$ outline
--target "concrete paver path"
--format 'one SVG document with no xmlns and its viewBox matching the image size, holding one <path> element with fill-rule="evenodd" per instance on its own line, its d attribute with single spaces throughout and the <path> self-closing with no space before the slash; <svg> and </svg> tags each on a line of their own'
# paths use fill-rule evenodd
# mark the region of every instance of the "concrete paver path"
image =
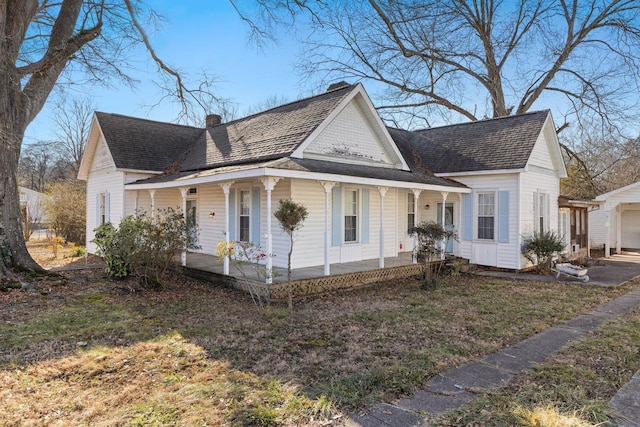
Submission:
<svg viewBox="0 0 640 427">
<path fill-rule="evenodd" d="M 517 344 L 489 355 L 478 361 L 471 361 L 436 375 L 428 381 L 424 389 L 418 391 L 412 396 L 401 399 L 393 405 L 385 403 L 377 404 L 352 415 L 346 424 L 350 426 L 395 427 L 420 426 L 426 425 L 421 413 L 441 415 L 465 405 L 475 399 L 477 390 L 498 388 L 510 381 L 515 375 L 549 358 L 570 342 L 597 328 L 606 321 L 623 315 L 640 304 L 640 288 L 628 293 L 599 306 L 591 312 L 574 318 L 531 337 Z M 626 418 L 620 425 L 626 427 L 640 427 L 640 370 L 628 384 L 624 386 L 612 400 L 610 406 Z"/>
</svg>

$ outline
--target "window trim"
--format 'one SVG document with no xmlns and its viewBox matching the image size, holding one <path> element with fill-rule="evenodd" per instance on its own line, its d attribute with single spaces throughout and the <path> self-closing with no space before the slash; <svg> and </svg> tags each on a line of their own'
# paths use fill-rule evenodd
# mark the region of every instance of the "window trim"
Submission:
<svg viewBox="0 0 640 427">
<path fill-rule="evenodd" d="M 99 195 L 99 212 L 98 214 L 100 221 L 98 225 L 101 225 L 107 222 L 106 219 L 106 192 L 100 192 Z"/>
<path fill-rule="evenodd" d="M 362 214 L 361 203 L 362 196 L 359 188 L 349 187 L 344 187 L 342 193 L 342 211 L 341 215 L 343 224 L 342 241 L 343 244 L 354 244 L 361 243 L 362 232 L 360 223 Z M 355 216 L 355 240 L 346 240 L 347 227 L 346 222 L 347 193 L 355 193 L 355 215 L 348 215 L 351 216 Z"/>
<path fill-rule="evenodd" d="M 483 190 L 476 193 L 474 210 L 475 214 L 475 218 L 474 225 L 475 229 L 474 232 L 474 236 L 476 240 L 486 242 L 497 242 L 497 209 L 498 211 L 497 202 L 497 196 L 498 192 L 495 190 Z M 493 218 L 492 231 L 492 238 L 481 238 L 480 235 L 480 224 L 479 224 L 481 216 L 480 213 L 480 195 L 491 195 L 493 198 L 493 211 L 491 216 L 483 215 L 482 218 Z M 485 206 L 489 206 L 488 204 Z"/>
<path fill-rule="evenodd" d="M 252 195 L 252 191 L 251 187 L 241 187 L 237 189 L 237 213 L 236 217 L 237 225 L 237 241 L 250 242 L 251 240 L 251 221 L 252 201 L 251 199 Z M 248 194 L 248 213 L 245 215 L 242 214 L 242 193 L 245 192 Z M 242 216 L 247 218 L 247 240 L 242 240 L 242 224 L 241 220 Z"/>
<path fill-rule="evenodd" d="M 417 201 L 414 193 L 410 191 L 407 194 L 407 235 L 412 236 L 415 225 L 415 219 L 417 214 L 416 210 L 417 206 Z M 411 212 L 411 207 L 413 208 L 413 212 Z"/>
<path fill-rule="evenodd" d="M 543 233 L 549 230 L 549 209 L 548 205 L 549 201 L 548 193 L 540 191 L 536 191 L 536 195 L 537 199 L 536 201 L 535 224 L 535 230 L 539 233 Z"/>
</svg>

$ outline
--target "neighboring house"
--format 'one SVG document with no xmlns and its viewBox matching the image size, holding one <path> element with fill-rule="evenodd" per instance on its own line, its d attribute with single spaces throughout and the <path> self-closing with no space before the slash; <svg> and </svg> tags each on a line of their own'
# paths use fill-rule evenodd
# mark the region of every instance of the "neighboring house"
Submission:
<svg viewBox="0 0 640 427">
<path fill-rule="evenodd" d="M 33 230 L 41 225 L 41 224 L 46 223 L 46 219 L 43 214 L 42 201 L 45 195 L 34 190 L 29 189 L 25 187 L 19 186 L 20 209 L 24 225 L 28 225 Z"/>
<path fill-rule="evenodd" d="M 564 253 L 570 255 L 581 255 L 590 256 L 590 247 L 591 241 L 589 235 L 589 212 L 599 208 L 599 202 L 572 199 L 566 196 L 561 195 L 558 200 L 559 210 L 559 226 L 558 230 L 560 237 L 564 239 L 565 249 Z"/>
<path fill-rule="evenodd" d="M 594 200 L 600 203 L 600 209 L 593 211 L 589 213 L 589 231 L 592 244 L 605 247 L 605 256 L 609 257 L 613 248 L 617 254 L 625 250 L 640 250 L 640 181 L 598 196 Z"/>
<path fill-rule="evenodd" d="M 460 239 L 447 243 L 446 251 L 484 265 L 520 270 L 527 263 L 520 253 L 522 238 L 537 228 L 557 230 L 559 179 L 566 175 L 551 115 L 547 111 L 413 132 L 386 128 L 361 84 L 336 87 L 327 92 L 223 124 L 217 115 L 208 116 L 206 129 L 156 122 L 111 114 L 96 112 L 78 177 L 87 181 L 87 250 L 93 252 L 93 228 L 105 221 L 117 222 L 140 207 L 150 210 L 177 206 L 197 219 L 201 252 L 213 254 L 220 240 L 243 240 L 258 244 L 276 257 L 267 257 L 267 266 L 286 266 L 289 241 L 272 214 L 278 200 L 288 198 L 306 205 L 310 214 L 297 235 L 292 267 L 323 266 L 325 274 L 330 274 L 330 264 L 378 258 L 380 267 L 384 267 L 384 258 L 413 251 L 415 242 L 410 230 L 421 220 L 434 220 L 456 230 Z"/>
</svg>

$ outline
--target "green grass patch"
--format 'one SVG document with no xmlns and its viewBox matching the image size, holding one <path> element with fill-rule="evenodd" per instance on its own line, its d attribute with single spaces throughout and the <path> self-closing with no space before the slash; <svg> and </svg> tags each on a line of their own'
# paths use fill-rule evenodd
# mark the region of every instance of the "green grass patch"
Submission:
<svg viewBox="0 0 640 427">
<path fill-rule="evenodd" d="M 499 390 L 484 393 L 469 405 L 442 418 L 432 421 L 432 425 L 453 426 L 465 426 L 471 423 L 487 426 L 538 426 L 547 425 L 570 426 L 617 426 L 615 411 L 608 407 L 608 402 L 640 367 L 640 309 L 636 309 L 627 315 L 609 322 L 573 343 L 556 356 L 518 377 L 517 381 Z"/>
<path fill-rule="evenodd" d="M 503 348 L 559 323 L 629 290 L 630 286 L 613 289 L 575 285 L 502 280 L 463 275 L 441 281 L 437 289 L 425 291 L 417 280 L 392 281 L 358 290 L 326 295 L 297 302 L 293 312 L 274 304 L 259 312 L 247 294 L 180 278 L 163 291 L 126 292 L 132 284 L 82 277 L 87 273 L 68 272 L 68 283 L 46 296 L 7 292 L 10 297 L 0 311 L 0 374 L 7 387 L 0 390 L 0 401 L 11 403 L 11 410 L 0 414 L 0 425 L 44 419 L 70 424 L 136 425 L 140 420 L 169 425 L 318 425 L 373 402 L 392 400 L 424 385 L 429 378 L 444 370 Z M 553 386 L 557 400 L 544 389 L 529 391 L 559 410 L 565 410 L 554 402 L 571 398 L 573 384 L 598 380 L 590 376 L 591 367 L 555 371 L 535 370 L 541 384 L 550 385 L 555 374 L 564 384 Z M 507 409 L 492 412 L 511 422 L 519 422 L 527 410 L 537 409 L 521 403 L 495 393 L 482 398 L 487 402 Z M 576 397 L 576 407 L 599 409 L 597 396 Z M 616 328 L 599 340 L 604 349 L 622 341 Z M 605 375 L 610 382 L 621 381 L 628 374 L 617 369 L 617 359 L 608 362 L 614 369 Z M 616 352 L 622 360 L 635 360 L 632 348 Z M 618 325 L 624 334 L 632 334 L 635 326 Z M 592 353 L 602 355 L 608 352 L 591 348 Z M 517 406 L 523 411 L 519 416 L 513 412 Z"/>
</svg>

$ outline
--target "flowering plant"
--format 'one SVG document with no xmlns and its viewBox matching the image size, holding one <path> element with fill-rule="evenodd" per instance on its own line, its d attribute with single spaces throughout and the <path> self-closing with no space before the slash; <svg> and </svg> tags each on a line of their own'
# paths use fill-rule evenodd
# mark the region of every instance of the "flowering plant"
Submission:
<svg viewBox="0 0 640 427">
<path fill-rule="evenodd" d="M 228 242 L 224 241 L 219 241 L 217 245 L 217 249 L 216 250 L 215 255 L 221 258 L 224 258 L 233 256 L 235 252 L 234 242 L 232 241 Z"/>
</svg>

